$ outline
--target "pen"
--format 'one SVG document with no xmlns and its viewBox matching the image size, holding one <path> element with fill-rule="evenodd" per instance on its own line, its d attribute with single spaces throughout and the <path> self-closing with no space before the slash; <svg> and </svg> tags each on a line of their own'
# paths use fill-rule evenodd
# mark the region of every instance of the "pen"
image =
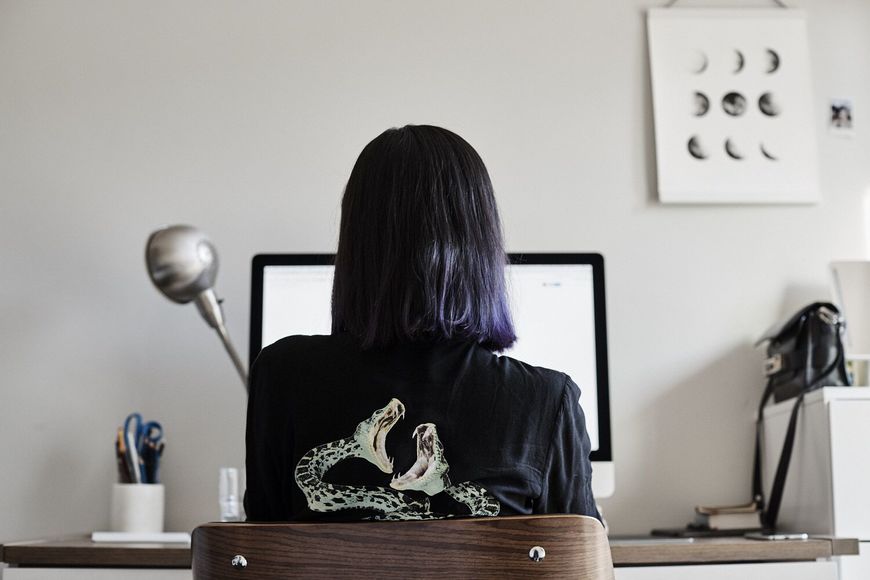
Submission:
<svg viewBox="0 0 870 580">
<path fill-rule="evenodd" d="M 140 467 L 140 458 L 136 446 L 136 442 L 133 433 L 126 431 L 127 455 L 127 461 L 128 467 L 132 476 L 132 483 L 142 483 L 142 475 Z"/>
<path fill-rule="evenodd" d="M 144 469 L 144 483 L 157 483 L 156 478 L 156 462 L 157 458 L 156 449 L 156 445 L 151 441 L 146 441 L 143 446 L 142 453 L 142 458 Z"/>
<path fill-rule="evenodd" d="M 156 484 L 158 481 L 158 475 L 159 465 L 165 445 L 165 442 L 161 442 L 155 446 L 155 454 L 153 471 L 154 481 Z"/>
</svg>

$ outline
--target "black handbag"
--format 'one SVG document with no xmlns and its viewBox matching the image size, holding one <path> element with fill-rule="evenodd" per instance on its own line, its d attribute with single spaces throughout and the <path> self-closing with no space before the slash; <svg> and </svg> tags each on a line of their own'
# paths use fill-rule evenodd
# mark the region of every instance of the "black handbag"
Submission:
<svg viewBox="0 0 870 580">
<path fill-rule="evenodd" d="M 799 411 L 804 397 L 808 393 L 824 386 L 847 386 L 851 384 L 851 379 L 847 371 L 842 336 L 846 323 L 833 303 L 817 302 L 803 308 L 785 322 L 774 326 L 758 341 L 757 346 L 767 342 L 767 356 L 764 365 L 768 381 L 758 409 L 756 424 L 756 439 L 753 472 L 753 496 L 762 516 L 762 524 L 765 529 L 775 530 L 787 473 L 793 449 Z M 764 408 L 772 396 L 775 403 L 796 398 L 790 417 L 780 457 L 768 501 L 766 505 L 762 487 L 761 466 L 761 434 Z"/>
</svg>

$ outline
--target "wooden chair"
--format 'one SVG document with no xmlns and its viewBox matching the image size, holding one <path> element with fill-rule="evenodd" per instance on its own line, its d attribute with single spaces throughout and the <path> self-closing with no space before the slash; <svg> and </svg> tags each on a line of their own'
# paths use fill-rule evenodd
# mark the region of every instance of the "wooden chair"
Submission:
<svg viewBox="0 0 870 580">
<path fill-rule="evenodd" d="M 613 569 L 609 546 L 603 526 L 594 518 L 576 515 L 544 515 L 416 521 L 341 523 L 209 523 L 195 529 L 192 540 L 193 574 L 195 580 L 223 578 L 243 579 L 308 578 L 464 578 L 561 578 L 613 580 Z"/>
</svg>

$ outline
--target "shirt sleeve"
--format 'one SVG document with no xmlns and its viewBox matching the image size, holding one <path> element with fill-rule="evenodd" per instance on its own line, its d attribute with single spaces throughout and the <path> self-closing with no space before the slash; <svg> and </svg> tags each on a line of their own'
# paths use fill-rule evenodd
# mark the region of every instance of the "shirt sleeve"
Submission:
<svg viewBox="0 0 870 580">
<path fill-rule="evenodd" d="M 246 488 L 244 502 L 247 519 L 251 521 L 281 521 L 289 519 L 292 511 L 288 494 L 282 493 L 281 486 L 283 475 L 282 461 L 286 448 L 288 435 L 279 431 L 283 426 L 276 423 L 273 395 L 274 381 L 270 374 L 269 354 L 264 350 L 257 358 L 252 366 L 249 382 L 246 434 Z"/>
<path fill-rule="evenodd" d="M 542 486 L 542 493 L 535 506 L 535 513 L 564 513 L 585 515 L 600 518 L 591 490 L 591 480 L 592 470 L 590 458 L 591 446 L 586 427 L 585 415 L 579 401 L 580 390 L 571 379 L 567 378 L 563 389 L 561 406 L 556 418 L 545 465 Z"/>
</svg>

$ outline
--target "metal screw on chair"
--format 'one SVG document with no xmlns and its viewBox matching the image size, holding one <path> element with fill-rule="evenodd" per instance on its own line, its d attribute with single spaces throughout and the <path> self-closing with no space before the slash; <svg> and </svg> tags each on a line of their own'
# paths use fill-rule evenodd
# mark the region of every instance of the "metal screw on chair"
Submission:
<svg viewBox="0 0 870 580">
<path fill-rule="evenodd" d="M 539 546 L 535 546 L 530 549 L 529 554 L 529 558 L 534 561 L 538 562 L 544 559 L 546 554 L 545 549 Z"/>
<path fill-rule="evenodd" d="M 244 570 L 247 566 L 247 561 L 245 557 L 241 555 L 235 555 L 233 558 L 231 563 L 233 567 L 238 570 Z"/>
</svg>

